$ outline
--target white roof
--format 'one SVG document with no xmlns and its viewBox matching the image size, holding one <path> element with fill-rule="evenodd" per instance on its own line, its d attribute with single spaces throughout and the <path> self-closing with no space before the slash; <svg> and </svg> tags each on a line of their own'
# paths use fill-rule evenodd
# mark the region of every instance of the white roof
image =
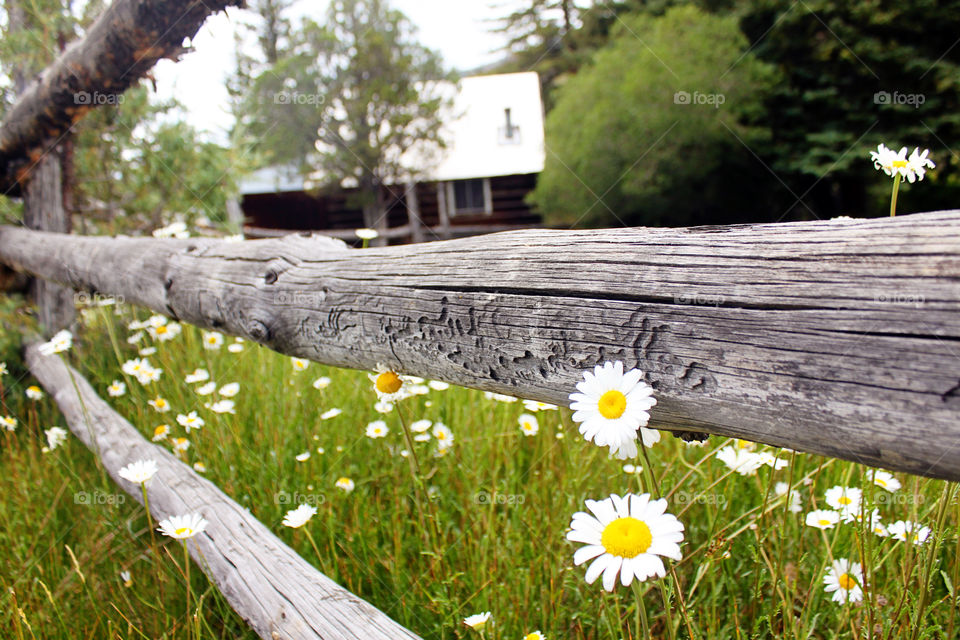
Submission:
<svg viewBox="0 0 960 640">
<path fill-rule="evenodd" d="M 545 157 L 543 115 L 539 78 L 536 71 L 466 77 L 462 79 L 441 132 L 447 146 L 441 151 L 431 153 L 410 149 L 402 156 L 403 162 L 419 180 L 450 180 L 536 173 L 543 171 Z M 304 190 L 304 180 L 296 171 L 285 167 L 266 167 L 249 175 L 240 182 L 241 194 L 249 194 Z M 510 113 L 510 131 L 507 130 L 507 109 Z"/>
</svg>

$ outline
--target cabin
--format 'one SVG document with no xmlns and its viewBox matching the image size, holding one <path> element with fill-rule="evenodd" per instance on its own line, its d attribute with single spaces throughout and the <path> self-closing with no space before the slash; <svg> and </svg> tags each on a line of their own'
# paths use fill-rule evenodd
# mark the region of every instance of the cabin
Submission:
<svg viewBox="0 0 960 640">
<path fill-rule="evenodd" d="M 447 146 L 428 161 L 409 154 L 410 171 L 417 177 L 402 184 L 385 184 L 383 196 L 387 213 L 385 227 L 381 227 L 382 242 L 392 244 L 448 239 L 506 230 L 540 227 L 542 218 L 526 203 L 525 197 L 533 189 L 544 164 L 543 106 L 538 75 L 532 72 L 463 77 L 458 85 L 449 118 L 441 130 Z M 356 241 L 355 230 L 364 226 L 362 210 L 353 204 L 352 188 L 309 189 L 303 175 L 282 167 L 267 167 L 255 172 L 240 182 L 240 207 L 246 237 L 272 237 L 296 231 L 316 231 L 349 241 Z"/>
</svg>

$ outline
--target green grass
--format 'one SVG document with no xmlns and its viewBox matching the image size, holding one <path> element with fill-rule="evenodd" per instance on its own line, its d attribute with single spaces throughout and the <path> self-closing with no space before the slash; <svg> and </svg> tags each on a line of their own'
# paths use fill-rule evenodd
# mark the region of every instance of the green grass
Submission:
<svg viewBox="0 0 960 640">
<path fill-rule="evenodd" d="M 366 374 L 315 365 L 295 373 L 290 359 L 248 342 L 240 352 L 203 350 L 200 331 L 188 327 L 149 359 L 165 373 L 147 389 L 119 372 L 122 361 L 136 356 L 138 346 L 126 343 L 132 309 L 90 309 L 68 359 L 103 393 L 113 379 L 126 380 L 128 393 L 109 402 L 149 438 L 162 422 L 182 437 L 175 415 L 196 409 L 207 425 L 191 434 L 186 463 L 202 462 L 212 480 L 326 574 L 427 639 L 480 637 L 461 623 L 468 614 L 493 611 L 485 638 L 520 638 L 538 628 L 549 638 L 643 638 L 644 617 L 654 638 L 704 638 L 954 638 L 958 632 L 958 507 L 955 484 L 896 474 L 904 486 L 894 494 L 872 485 L 867 467 L 810 455 L 779 452 L 790 464 L 781 471 L 763 467 L 754 477 L 732 473 L 712 455 L 729 441 L 712 437 L 705 447 L 691 447 L 666 434 L 650 451 L 644 474 L 623 472 L 623 464 L 580 437 L 566 410 L 538 412 L 539 434 L 525 437 L 517 424 L 523 405 L 492 400 L 480 392 L 453 387 L 404 400 L 385 417 L 374 410 L 376 398 Z M 30 379 L 16 355 L 23 312 L 10 302 L 4 305 L 0 354 L 11 370 L 3 379 L 3 414 L 19 418 L 18 431 L 1 433 L 0 520 L 0 636 L 7 638 L 188 638 L 181 547 L 173 541 L 160 541 L 160 557 L 153 557 L 145 511 L 103 475 L 90 453 L 72 436 L 64 446 L 45 454 L 43 429 L 64 422 L 49 398 L 34 403 L 23 396 Z M 666 577 L 608 593 L 584 582 L 585 566 L 573 567 L 575 544 L 564 540 L 573 513 L 584 509 L 583 501 L 618 493 L 651 491 L 654 478 L 686 528 L 682 559 Z M 862 487 L 868 509 L 878 508 L 885 523 L 909 518 L 935 529 L 927 544 L 917 546 L 875 536 L 862 525 L 844 524 L 824 532 L 803 524 L 806 511 L 824 507 L 824 491 L 835 485 Z M 193 570 L 191 592 L 204 638 L 255 638 L 199 571 Z M 823 573 L 833 557 L 863 561 L 869 577 L 864 602 L 848 606 L 835 604 L 823 590 Z M 446 423 L 456 435 L 448 454 L 435 458 L 435 442 L 415 444 L 421 475 L 412 473 L 399 417 L 409 423 L 422 418 Z M 235 415 L 214 413 L 202 406 L 217 396 L 200 397 L 182 378 L 200 366 L 219 384 L 239 382 Z M 320 556 L 303 532 L 281 526 L 284 513 L 303 500 L 319 508 L 308 526 Z M 801 494 L 803 513 L 791 513 L 772 487 L 790 481 Z M 384 418 L 391 432 L 377 440 L 364 436 L 367 423 Z M 146 402 L 159 394 L 170 402 L 173 411 L 159 415 Z M 343 475 L 355 480 L 355 491 L 344 493 L 333 484 Z M 319 391 L 311 383 L 324 374 L 333 381 Z M 335 406 L 344 412 L 325 421 L 319 415 Z M 133 579 L 128 588 L 118 574 L 126 569 Z M 307 450 L 312 456 L 302 463 L 294 457 Z"/>
</svg>

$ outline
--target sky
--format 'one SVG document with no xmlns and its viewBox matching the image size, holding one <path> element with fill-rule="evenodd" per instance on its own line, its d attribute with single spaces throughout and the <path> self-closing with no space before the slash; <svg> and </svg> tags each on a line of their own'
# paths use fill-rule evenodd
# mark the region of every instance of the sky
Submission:
<svg viewBox="0 0 960 640">
<path fill-rule="evenodd" d="M 246 12 L 231 8 L 226 14 L 222 12 L 208 18 L 192 43 L 194 51 L 182 57 L 179 63 L 163 60 L 155 67 L 158 99 L 176 97 L 186 108 L 185 118 L 193 126 L 210 134 L 213 139 L 223 143 L 232 121 L 224 80 L 234 69 L 234 32 L 246 18 Z M 512 0 L 392 0 L 392 6 L 402 11 L 418 27 L 418 38 L 422 44 L 439 52 L 448 67 L 463 71 L 491 63 L 501 56 L 495 51 L 504 44 L 504 37 L 490 33 L 492 19 L 499 17 L 509 10 Z M 295 19 L 308 14 L 320 20 L 325 15 L 327 0 L 299 0 L 291 7 L 290 16 Z"/>
</svg>

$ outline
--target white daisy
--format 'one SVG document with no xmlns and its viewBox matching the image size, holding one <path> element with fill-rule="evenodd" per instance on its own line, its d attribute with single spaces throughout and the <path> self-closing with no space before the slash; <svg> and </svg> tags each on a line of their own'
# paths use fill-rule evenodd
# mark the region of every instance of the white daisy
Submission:
<svg viewBox="0 0 960 640">
<path fill-rule="evenodd" d="M 528 413 L 519 415 L 518 421 L 521 431 L 526 436 L 533 436 L 537 434 L 539 430 L 539 425 L 536 417 Z"/>
<path fill-rule="evenodd" d="M 287 511 L 282 523 L 285 526 L 292 528 L 299 528 L 306 524 L 317 512 L 317 508 L 313 506 L 305 504 L 301 504 L 295 509 Z"/>
<path fill-rule="evenodd" d="M 901 485 L 900 481 L 895 478 L 890 472 L 881 470 L 875 470 L 873 476 L 873 483 L 878 486 L 892 493 L 900 489 Z"/>
<path fill-rule="evenodd" d="M 824 590 L 828 593 L 833 592 L 832 600 L 841 604 L 862 601 L 863 593 L 861 586 L 863 582 L 862 568 L 860 563 L 851 562 L 846 559 L 841 558 L 835 560 L 824 577 Z"/>
<path fill-rule="evenodd" d="M 182 329 L 179 323 L 175 322 L 154 327 L 150 327 L 148 330 L 152 338 L 161 342 L 165 342 L 173 339 L 181 333 Z"/>
<path fill-rule="evenodd" d="M 879 144 L 877 150 L 871 152 L 871 157 L 877 170 L 881 170 L 889 176 L 894 177 L 899 174 L 902 177 L 906 177 L 908 164 L 907 153 L 907 147 L 902 147 L 899 152 L 895 152 L 883 144 Z"/>
<path fill-rule="evenodd" d="M 191 514 L 182 516 L 172 516 L 160 522 L 158 530 L 168 537 L 179 539 L 186 539 L 191 538 L 203 532 L 209 523 L 199 514 Z"/>
<path fill-rule="evenodd" d="M 337 416 L 341 414 L 342 410 L 338 408 L 333 408 L 321 414 L 319 417 L 322 420 L 327 420 Z"/>
<path fill-rule="evenodd" d="M 546 636 L 540 631 L 538 630 L 525 635 L 524 634 L 523 640 L 546 640 Z"/>
<path fill-rule="evenodd" d="M 35 401 L 41 400 L 45 394 L 37 385 L 32 385 L 27 387 L 25 393 L 28 398 Z"/>
<path fill-rule="evenodd" d="M 429 420 L 425 419 L 421 419 L 414 422 L 410 425 L 410 430 L 416 433 L 423 433 L 429 431 L 433 423 Z"/>
<path fill-rule="evenodd" d="M 907 170 L 906 177 L 911 184 L 916 180 L 923 180 L 927 168 L 935 168 L 935 163 L 928 158 L 929 150 L 925 149 L 921 155 L 919 148 L 915 148 L 908 159 L 907 164 Z"/>
<path fill-rule="evenodd" d="M 0 425 L 7 431 L 12 432 L 16 430 L 18 422 L 16 418 L 9 416 L 0 416 Z"/>
<path fill-rule="evenodd" d="M 340 489 L 347 493 L 351 492 L 355 489 L 355 485 L 354 481 L 347 477 L 341 477 L 335 482 L 335 486 Z"/>
<path fill-rule="evenodd" d="M 138 484 L 146 483 L 155 475 L 158 470 L 158 466 L 156 461 L 151 459 L 141 459 L 127 465 L 119 470 L 118 473 L 121 477 L 131 482 Z"/>
<path fill-rule="evenodd" d="M 427 382 L 428 387 L 436 391 L 444 391 L 449 389 L 450 384 L 443 381 L 431 380 Z"/>
<path fill-rule="evenodd" d="M 788 510 L 793 513 L 798 513 L 802 511 L 800 492 L 796 489 L 794 489 L 789 491 L 790 496 Z M 775 494 L 778 496 L 785 496 L 788 492 L 790 488 L 787 482 L 777 482 L 774 488 Z"/>
<path fill-rule="evenodd" d="M 204 331 L 202 334 L 202 340 L 204 349 L 211 350 L 219 350 L 224 341 L 224 335 L 218 332 L 210 332 Z"/>
<path fill-rule="evenodd" d="M 900 520 L 888 526 L 888 532 L 890 536 L 897 540 L 904 541 L 909 541 L 916 545 L 921 545 L 925 543 L 930 535 L 931 529 L 920 524 L 907 520 Z"/>
<path fill-rule="evenodd" d="M 405 395 L 403 388 L 406 378 L 397 372 L 383 365 L 378 364 L 374 373 L 368 374 L 368 378 L 373 382 L 374 389 L 380 402 L 395 402 L 403 398 Z"/>
<path fill-rule="evenodd" d="M 391 412 L 394 408 L 394 404 L 390 402 L 379 401 L 373 405 L 376 412 L 383 414 L 387 414 Z"/>
<path fill-rule="evenodd" d="M 295 459 L 299 462 L 304 462 L 308 460 L 311 456 L 310 452 L 309 451 L 305 451 L 295 456 Z"/>
<path fill-rule="evenodd" d="M 48 447 L 51 451 L 55 449 L 66 441 L 69 433 L 63 428 L 55 426 L 45 431 Z"/>
<path fill-rule="evenodd" d="M 124 382 L 116 380 L 115 379 L 107 389 L 108 395 L 112 397 L 116 397 L 123 396 L 126 392 L 126 386 Z"/>
<path fill-rule="evenodd" d="M 523 404 L 526 410 L 533 412 L 545 411 L 558 409 L 558 405 L 531 400 L 523 400 Z"/>
<path fill-rule="evenodd" d="M 197 415 L 197 411 L 192 411 L 188 414 L 178 414 L 176 419 L 179 424 L 184 427 L 187 433 L 189 434 L 191 429 L 199 429 L 205 425 L 205 421 Z"/>
<path fill-rule="evenodd" d="M 437 440 L 437 445 L 439 450 L 444 451 L 453 446 L 455 438 L 451 429 L 442 423 L 438 422 L 433 425 L 432 433 Z"/>
<path fill-rule="evenodd" d="M 487 612 L 471 615 L 463 619 L 464 624 L 475 630 L 482 630 L 488 622 L 491 616 L 491 612 L 487 611 Z"/>
<path fill-rule="evenodd" d="M 364 240 L 371 240 L 379 237 L 378 231 L 368 228 L 360 228 L 355 230 L 355 234 L 359 239 Z"/>
<path fill-rule="evenodd" d="M 771 467 L 776 470 L 782 469 L 788 465 L 788 460 L 783 457 L 779 457 L 775 454 L 769 451 L 760 451 L 755 454 L 761 466 L 765 465 Z"/>
<path fill-rule="evenodd" d="M 193 465 L 194 470 L 199 473 L 205 473 L 207 469 L 204 463 L 200 461 L 196 461 Z"/>
<path fill-rule="evenodd" d="M 388 434 L 389 430 L 385 422 L 381 420 L 368 423 L 366 430 L 366 436 L 372 439 L 383 438 Z"/>
<path fill-rule="evenodd" d="M 205 407 L 216 413 L 221 414 L 227 413 L 234 414 L 236 413 L 234 400 L 224 399 L 211 404 L 206 404 Z"/>
<path fill-rule="evenodd" d="M 166 439 L 169 434 L 171 429 L 169 425 L 165 424 L 162 424 L 155 427 L 154 432 L 152 437 L 152 441 L 157 442 L 161 441 Z"/>
<path fill-rule="evenodd" d="M 170 409 L 170 404 L 163 398 L 158 396 L 153 399 L 148 401 L 148 404 L 160 413 L 168 412 Z"/>
<path fill-rule="evenodd" d="M 821 529 L 828 529 L 833 528 L 839 521 L 840 515 L 837 511 L 823 510 L 814 510 L 806 514 L 805 523 L 809 526 Z"/>
<path fill-rule="evenodd" d="M 325 376 L 321 376 L 315 380 L 312 384 L 313 387 L 318 390 L 322 390 L 328 387 L 331 383 L 331 379 Z"/>
<path fill-rule="evenodd" d="M 578 392 L 570 395 L 573 420 L 580 423 L 580 433 L 589 441 L 593 441 L 599 446 L 609 446 L 611 456 L 615 455 L 621 459 L 635 457 L 638 452 L 636 441 L 638 429 L 646 425 L 650 417 L 648 412 L 657 402 L 652 396 L 653 390 L 641 380 L 643 373 L 635 368 L 625 372 L 623 362 L 607 362 L 596 366 L 593 372 L 584 371 L 584 380 L 577 384 Z"/>
<path fill-rule="evenodd" d="M 239 383 L 235 382 L 231 382 L 221 387 L 218 392 L 220 396 L 226 398 L 230 398 L 234 397 L 239 393 L 240 389 Z"/>
<path fill-rule="evenodd" d="M 299 372 L 303 371 L 309 367 L 310 361 L 302 358 L 292 357 L 291 360 L 291 364 L 295 372 Z"/>
<path fill-rule="evenodd" d="M 638 581 L 666 575 L 666 569 L 660 556 L 679 561 L 682 557 L 679 545 L 683 538 L 683 524 L 673 515 L 666 513 L 667 503 L 665 499 L 651 500 L 649 494 L 628 494 L 622 497 L 612 493 L 610 498 L 599 501 L 587 500 L 585 505 L 593 513 L 579 512 L 573 515 L 567 540 L 587 544 L 574 553 L 574 564 L 579 566 L 589 560 L 593 560 L 586 573 L 586 581 L 590 585 L 603 573 L 603 588 L 611 592 L 616 584 L 618 572 L 622 586 L 629 586 L 635 577 Z"/>
<path fill-rule="evenodd" d="M 69 350 L 72 345 L 72 335 L 70 331 L 66 330 L 62 330 L 57 333 L 47 342 L 43 343 L 38 346 L 38 350 L 41 355 L 47 356 L 63 352 Z"/>
<path fill-rule="evenodd" d="M 860 509 L 860 505 L 862 497 L 862 492 L 859 488 L 853 487 L 833 486 L 825 492 L 825 501 L 827 505 L 840 512 L 841 517 L 848 513 L 858 513 Z"/>
<path fill-rule="evenodd" d="M 759 468 L 763 466 L 763 462 L 759 456 L 749 449 L 731 446 L 727 446 L 722 448 L 716 453 L 715 457 L 722 462 L 730 469 L 744 476 L 750 475 L 754 475 Z"/>
<path fill-rule="evenodd" d="M 243 352 L 244 348 L 243 344 L 237 343 L 235 342 L 228 345 L 227 350 L 231 353 L 238 353 Z"/>
<path fill-rule="evenodd" d="M 210 376 L 208 372 L 204 369 L 197 368 L 193 372 L 185 377 L 185 383 L 191 384 L 208 380 Z"/>
<path fill-rule="evenodd" d="M 211 381 L 198 387 L 195 390 L 197 394 L 203 396 L 213 394 L 216 390 L 216 383 L 213 381 Z"/>
<path fill-rule="evenodd" d="M 517 397 L 509 395 L 502 394 L 491 392 L 484 392 L 485 397 L 492 400 L 505 403 L 513 403 L 519 400 Z"/>
</svg>

